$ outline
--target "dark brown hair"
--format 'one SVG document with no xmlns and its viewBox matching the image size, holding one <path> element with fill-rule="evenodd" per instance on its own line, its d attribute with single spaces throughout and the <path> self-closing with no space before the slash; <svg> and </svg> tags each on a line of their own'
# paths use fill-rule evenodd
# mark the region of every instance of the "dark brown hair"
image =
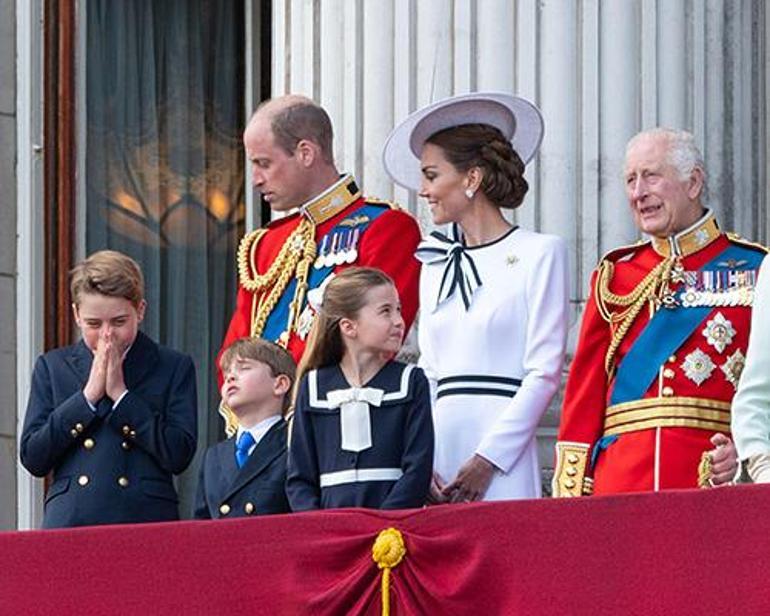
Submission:
<svg viewBox="0 0 770 616">
<path fill-rule="evenodd" d="M 82 294 L 98 294 L 106 296 L 123 298 L 131 302 L 136 308 L 144 298 L 144 282 L 143 275 L 139 266 L 133 259 L 122 253 L 110 250 L 103 250 L 94 253 L 76 265 L 70 272 L 71 278 L 70 288 L 72 300 L 75 304 L 79 304 Z"/>
<path fill-rule="evenodd" d="M 250 359 L 264 364 L 268 366 L 273 377 L 284 375 L 290 379 L 290 391 L 294 384 L 296 373 L 296 365 L 291 355 L 285 349 L 274 343 L 260 338 L 250 338 L 246 337 L 235 341 L 225 349 L 220 358 L 220 366 L 224 374 L 228 370 L 232 363 L 239 359 Z M 290 405 L 290 394 L 284 397 L 283 406 L 284 413 Z"/>
<path fill-rule="evenodd" d="M 444 129 L 430 136 L 426 142 L 437 146 L 442 149 L 447 160 L 460 172 L 466 172 L 474 167 L 481 168 L 483 175 L 480 189 L 489 200 L 499 207 L 516 208 L 521 204 L 529 188 L 524 176 L 524 163 L 500 130 L 487 124 L 465 124 Z"/>
<path fill-rule="evenodd" d="M 322 304 L 315 317 L 304 355 L 298 367 L 298 382 L 309 371 L 326 366 L 339 364 L 343 357 L 345 349 L 339 325 L 342 318 L 355 319 L 366 302 L 366 295 L 369 290 L 384 285 L 395 285 L 390 277 L 379 269 L 367 267 L 351 267 L 336 275 L 324 289 Z"/>
</svg>

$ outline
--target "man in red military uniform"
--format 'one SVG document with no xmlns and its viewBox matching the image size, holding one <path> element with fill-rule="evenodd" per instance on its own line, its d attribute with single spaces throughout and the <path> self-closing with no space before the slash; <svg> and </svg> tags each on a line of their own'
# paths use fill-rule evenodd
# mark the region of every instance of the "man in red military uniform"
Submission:
<svg viewBox="0 0 770 616">
<path fill-rule="evenodd" d="M 743 366 L 748 341 L 754 280 L 765 250 L 719 231 L 713 215 L 701 202 L 705 179 L 703 159 L 689 132 L 655 129 L 638 134 L 627 145 L 625 171 L 626 190 L 636 226 L 652 240 L 613 251 L 603 258 L 593 276 L 576 352 L 567 383 L 557 445 L 555 473 L 552 488 L 556 497 L 693 487 L 730 482 L 737 468 L 735 450 L 729 438 L 730 406 Z"/>
<path fill-rule="evenodd" d="M 312 101 L 302 96 L 290 95 L 263 102 L 251 119 L 244 133 L 244 145 L 251 164 L 253 183 L 274 212 L 295 212 L 245 236 L 240 243 L 238 254 L 239 286 L 236 307 L 223 343 L 223 349 L 239 338 L 246 336 L 261 337 L 277 342 L 288 349 L 297 362 L 301 358 L 314 314 L 307 302 L 307 293 L 320 286 L 331 273 L 352 265 L 377 267 L 393 278 L 401 299 L 403 316 L 408 329 L 417 312 L 419 265 L 413 255 L 420 238 L 419 228 L 413 217 L 391 204 L 364 198 L 352 177 L 339 174 L 333 160 L 331 122 L 326 112 Z"/>
</svg>

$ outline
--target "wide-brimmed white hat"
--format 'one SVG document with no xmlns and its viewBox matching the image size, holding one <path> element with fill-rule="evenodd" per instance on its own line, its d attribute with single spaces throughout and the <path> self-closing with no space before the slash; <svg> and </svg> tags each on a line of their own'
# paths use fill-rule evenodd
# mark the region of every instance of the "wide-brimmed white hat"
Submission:
<svg viewBox="0 0 770 616">
<path fill-rule="evenodd" d="M 514 149 L 525 164 L 533 158 L 542 140 L 544 129 L 543 119 L 537 107 L 525 99 L 501 92 L 479 92 L 455 96 L 436 102 L 413 113 L 391 132 L 386 141 L 383 152 L 383 163 L 386 171 L 393 181 L 409 189 L 419 190 L 421 179 L 420 158 L 425 141 L 434 134 L 449 127 L 477 123 L 489 124 L 499 129 L 511 142 Z"/>
</svg>

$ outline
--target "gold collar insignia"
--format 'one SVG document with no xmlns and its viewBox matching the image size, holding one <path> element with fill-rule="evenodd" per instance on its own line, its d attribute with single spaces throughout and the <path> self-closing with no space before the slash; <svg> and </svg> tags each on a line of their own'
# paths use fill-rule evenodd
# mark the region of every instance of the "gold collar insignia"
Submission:
<svg viewBox="0 0 770 616">
<path fill-rule="evenodd" d="M 665 238 L 652 238 L 652 245 L 655 251 L 663 257 L 676 256 L 684 257 L 698 252 L 718 238 L 721 235 L 712 211 L 707 211 L 705 215 L 691 227 L 671 237 Z"/>
<path fill-rule="evenodd" d="M 345 175 L 328 189 L 316 197 L 302 205 L 299 210 L 304 217 L 316 226 L 335 216 L 360 197 L 361 193 L 351 175 Z"/>
</svg>

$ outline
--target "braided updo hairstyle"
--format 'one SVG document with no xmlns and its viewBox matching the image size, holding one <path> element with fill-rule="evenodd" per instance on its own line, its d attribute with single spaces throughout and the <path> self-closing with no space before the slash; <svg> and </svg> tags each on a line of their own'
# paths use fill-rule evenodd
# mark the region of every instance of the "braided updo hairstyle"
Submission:
<svg viewBox="0 0 770 616">
<path fill-rule="evenodd" d="M 465 172 L 474 167 L 480 168 L 484 174 L 480 189 L 490 201 L 500 207 L 513 209 L 521 204 L 529 188 L 528 184 L 524 177 L 524 163 L 500 130 L 491 125 L 480 124 L 465 124 L 444 129 L 432 135 L 425 142 L 441 147 L 447 160 L 460 172 Z"/>
</svg>

